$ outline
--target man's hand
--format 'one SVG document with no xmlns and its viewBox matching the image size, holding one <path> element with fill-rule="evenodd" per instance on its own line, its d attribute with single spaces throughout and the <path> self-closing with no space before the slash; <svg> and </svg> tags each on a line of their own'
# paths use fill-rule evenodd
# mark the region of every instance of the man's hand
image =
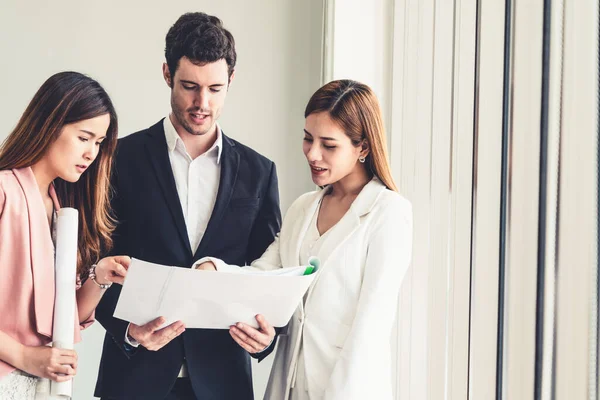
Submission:
<svg viewBox="0 0 600 400">
<path fill-rule="evenodd" d="M 139 326 L 132 323 L 129 326 L 129 336 L 130 336 L 148 350 L 155 351 L 159 350 L 186 330 L 182 321 L 177 321 L 159 330 L 160 326 L 165 322 L 165 317 L 159 317 L 145 325 Z"/>
<path fill-rule="evenodd" d="M 249 353 L 257 353 L 265 350 L 272 342 L 275 336 L 275 329 L 266 320 L 263 316 L 259 314 L 255 317 L 259 325 L 259 330 L 245 324 L 238 322 L 237 324 L 230 327 L 230 334 L 237 343 Z"/>
</svg>

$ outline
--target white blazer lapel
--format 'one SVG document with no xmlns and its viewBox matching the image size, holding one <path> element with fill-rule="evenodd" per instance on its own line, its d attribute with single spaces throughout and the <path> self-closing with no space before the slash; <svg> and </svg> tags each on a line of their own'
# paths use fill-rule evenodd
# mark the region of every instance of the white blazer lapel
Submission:
<svg viewBox="0 0 600 400">
<path fill-rule="evenodd" d="M 360 226 L 360 220 L 358 216 L 351 207 L 348 211 L 337 224 L 333 226 L 324 241 L 318 255 L 320 265 L 315 277 L 310 287 L 309 288 L 306 300 L 307 304 L 310 299 L 312 292 L 324 269 L 327 268 L 327 262 L 333 252 L 344 243 L 347 238 Z"/>
<path fill-rule="evenodd" d="M 295 222 L 287 243 L 288 247 L 288 251 L 284 252 L 286 258 L 282 264 L 287 267 L 292 266 L 298 266 L 300 262 L 300 251 L 303 240 L 313 216 L 316 211 L 317 207 L 325 192 L 325 190 L 318 191 L 306 199 L 306 203 L 300 208 L 298 215 L 293 215 Z"/>
<path fill-rule="evenodd" d="M 346 214 L 331 229 L 327 235 L 319 252 L 320 267 L 308 292 L 306 301 L 308 302 L 316 283 L 322 274 L 321 273 L 326 266 L 328 260 L 335 250 L 345 242 L 355 231 L 360 225 L 360 217 L 367 215 L 374 205 L 380 193 L 385 190 L 385 186 L 376 178 L 367 183 L 354 201 Z"/>
</svg>

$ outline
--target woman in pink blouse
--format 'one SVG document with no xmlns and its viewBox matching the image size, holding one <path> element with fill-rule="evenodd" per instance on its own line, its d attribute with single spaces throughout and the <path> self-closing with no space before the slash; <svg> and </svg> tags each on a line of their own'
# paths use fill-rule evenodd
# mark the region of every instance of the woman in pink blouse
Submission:
<svg viewBox="0 0 600 400">
<path fill-rule="evenodd" d="M 47 347 L 51 341 L 54 303 L 54 243 L 52 234 L 57 211 L 61 206 L 77 208 L 79 212 L 79 230 L 77 268 L 78 277 L 77 298 L 77 320 L 73 322 L 76 342 L 80 340 L 79 330 L 92 324 L 95 308 L 107 287 L 114 283 L 122 283 L 130 260 L 125 255 L 98 259 L 112 247 L 111 234 L 116 224 L 110 214 L 109 203 L 111 159 L 117 144 L 117 116 L 110 99 L 104 89 L 93 79 L 75 72 L 61 72 L 50 77 L 37 92 L 12 132 L 0 148 L 0 399 L 34 399 L 36 385 L 40 377 L 61 381 L 72 379 L 77 369 L 76 351 Z"/>
</svg>

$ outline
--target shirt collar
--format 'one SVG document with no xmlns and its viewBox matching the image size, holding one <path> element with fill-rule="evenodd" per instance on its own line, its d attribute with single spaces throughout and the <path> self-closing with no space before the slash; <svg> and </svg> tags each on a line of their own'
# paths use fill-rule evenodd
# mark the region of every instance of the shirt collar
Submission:
<svg viewBox="0 0 600 400">
<path fill-rule="evenodd" d="M 185 146 L 182 140 L 178 134 L 171 120 L 169 115 L 163 120 L 163 126 L 165 134 L 168 149 L 169 153 L 174 151 L 179 142 L 181 147 L 185 152 Z M 211 154 L 215 153 L 217 158 L 217 164 L 219 164 L 221 157 L 223 145 L 222 144 L 223 142 L 221 128 L 217 122 L 216 127 L 217 138 L 213 144 L 204 154 Z"/>
</svg>

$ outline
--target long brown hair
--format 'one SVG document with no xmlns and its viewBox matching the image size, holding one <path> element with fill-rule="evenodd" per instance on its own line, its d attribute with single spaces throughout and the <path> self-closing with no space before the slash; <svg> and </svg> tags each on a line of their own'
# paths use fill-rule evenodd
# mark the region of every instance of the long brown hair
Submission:
<svg viewBox="0 0 600 400">
<path fill-rule="evenodd" d="M 82 74 L 75 72 L 61 72 L 52 76 L 44 82 L 31 101 L 14 129 L 0 148 L 0 170 L 30 167 L 42 159 L 51 145 L 57 140 L 65 125 L 107 114 L 111 117 L 106 137 L 101 146 L 97 157 L 77 182 L 71 183 L 58 178 L 54 182 L 55 187 L 61 206 L 77 208 L 80 214 L 77 269 L 80 276 L 85 276 L 88 268 L 112 247 L 111 235 L 116 223 L 111 215 L 110 206 L 110 180 L 112 157 L 117 144 L 118 124 L 116 112 L 108 95 L 98 82 Z"/>
<path fill-rule="evenodd" d="M 339 124 L 355 146 L 359 146 L 363 140 L 367 141 L 370 151 L 365 161 L 365 166 L 369 174 L 376 177 L 390 190 L 397 191 L 397 187 L 392 177 L 391 170 L 388 159 L 386 139 L 380 106 L 376 96 L 367 85 L 351 80 L 336 80 L 328 83 L 316 91 L 308 102 L 305 111 L 305 118 L 314 113 L 327 112 L 332 120 Z"/>
</svg>

